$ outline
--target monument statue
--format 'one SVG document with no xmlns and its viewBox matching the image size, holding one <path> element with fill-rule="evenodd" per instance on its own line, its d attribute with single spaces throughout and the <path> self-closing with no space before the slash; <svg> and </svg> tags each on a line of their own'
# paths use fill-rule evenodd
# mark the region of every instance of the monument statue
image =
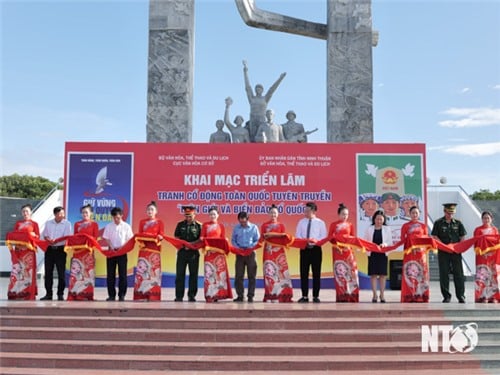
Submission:
<svg viewBox="0 0 500 375">
<path fill-rule="evenodd" d="M 327 0 L 327 24 L 316 23 L 261 10 L 255 6 L 254 0 L 235 0 L 240 14 L 245 23 L 249 26 L 327 40 L 327 142 L 333 143 L 338 142 L 367 143 L 373 142 L 373 120 L 372 99 L 373 83 L 372 60 L 372 46 L 376 46 L 378 39 L 378 33 L 372 30 L 371 6 L 371 0 Z"/>
<path fill-rule="evenodd" d="M 292 143 L 298 142 L 299 143 L 307 143 L 307 135 L 311 134 L 318 130 L 318 127 L 310 131 L 305 131 L 303 124 L 295 122 L 296 116 L 295 111 L 291 110 L 287 112 L 286 117 L 288 121 L 286 123 L 282 124 L 283 134 L 286 141 Z"/>
<path fill-rule="evenodd" d="M 265 112 L 266 122 L 260 124 L 255 137 L 255 142 L 260 143 L 271 143 L 284 142 L 285 140 L 283 135 L 283 131 L 281 125 L 274 123 L 274 112 L 271 108 Z"/>
<path fill-rule="evenodd" d="M 372 46 L 377 45 L 378 33 L 372 30 L 371 7 L 371 0 L 327 0 L 327 24 L 316 23 L 261 10 L 255 6 L 254 0 L 235 0 L 240 15 L 249 26 L 327 40 L 327 142 L 373 142 L 372 74 Z M 147 142 L 192 142 L 192 112 L 194 52 L 194 0 L 150 0 L 147 111 Z M 250 124 L 251 131 L 255 132 L 263 118 L 270 97 L 283 78 L 283 75 L 264 97 L 259 97 L 248 90 L 251 109 Z M 256 101 L 251 102 L 255 98 L 260 99 L 260 103 Z M 255 134 L 250 133 L 251 141 Z M 248 81 L 247 73 L 244 80 Z M 264 92 L 261 86 L 259 91 Z"/>
<path fill-rule="evenodd" d="M 217 120 L 216 123 L 217 131 L 211 134 L 210 136 L 209 143 L 231 143 L 231 138 L 230 134 L 223 131 L 224 124 L 224 120 Z"/>
<path fill-rule="evenodd" d="M 229 109 L 233 102 L 231 97 L 225 98 L 226 107 L 224 117 L 224 122 L 231 133 L 233 143 L 249 143 L 250 141 L 248 129 L 242 126 L 244 121 L 243 116 L 236 116 L 234 120 L 234 124 L 231 123 L 229 113 Z"/>
<path fill-rule="evenodd" d="M 272 85 L 264 96 L 264 87 L 260 84 L 255 85 L 255 95 L 254 93 L 248 77 L 248 67 L 246 61 L 243 61 L 243 67 L 245 84 L 245 88 L 250 106 L 250 117 L 248 127 L 251 142 L 255 142 L 255 138 L 260 125 L 266 123 L 266 112 L 267 106 L 272 96 L 286 75 L 286 73 L 282 73 L 273 85 Z"/>
</svg>

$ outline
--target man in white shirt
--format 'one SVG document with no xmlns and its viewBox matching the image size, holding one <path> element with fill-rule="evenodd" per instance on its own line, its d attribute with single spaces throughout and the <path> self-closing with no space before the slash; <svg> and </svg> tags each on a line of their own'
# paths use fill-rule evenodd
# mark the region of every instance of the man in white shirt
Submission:
<svg viewBox="0 0 500 375">
<path fill-rule="evenodd" d="M 108 245 L 109 251 L 117 251 L 129 240 L 134 236 L 130 225 L 124 221 L 122 217 L 122 208 L 116 207 L 110 211 L 114 221 L 106 225 L 103 235 L 103 239 L 105 239 Z M 107 280 L 108 296 L 107 301 L 114 301 L 116 297 L 116 290 L 115 286 L 116 282 L 116 269 L 118 266 L 118 273 L 119 277 L 118 286 L 118 295 L 119 301 L 124 301 L 127 289 L 127 253 L 119 256 L 107 258 Z"/>
<path fill-rule="evenodd" d="M 55 240 L 62 237 L 72 235 L 72 230 L 71 223 L 65 219 L 65 212 L 63 207 L 58 206 L 53 209 L 54 219 L 47 221 L 41 236 L 41 238 L 49 242 L 50 244 L 46 251 L 44 260 L 45 278 L 45 283 L 46 295 L 40 299 L 43 300 L 52 300 L 53 296 L 53 280 L 54 266 L 56 267 L 58 276 L 57 296 L 59 301 L 64 301 L 64 290 L 66 285 L 65 280 L 66 254 L 64 250 L 65 241 L 54 242 Z"/>
<path fill-rule="evenodd" d="M 316 217 L 317 205 L 313 202 L 306 203 L 304 213 L 305 217 L 298 222 L 295 237 L 309 240 L 308 245 L 300 251 L 300 272 L 302 296 L 298 301 L 300 303 L 305 303 L 309 302 L 308 296 L 309 286 L 309 269 L 311 268 L 312 272 L 313 288 L 313 303 L 320 303 L 319 295 L 321 278 L 322 251 L 321 246 L 316 245 L 317 242 L 327 237 L 327 230 L 324 221 Z"/>
</svg>

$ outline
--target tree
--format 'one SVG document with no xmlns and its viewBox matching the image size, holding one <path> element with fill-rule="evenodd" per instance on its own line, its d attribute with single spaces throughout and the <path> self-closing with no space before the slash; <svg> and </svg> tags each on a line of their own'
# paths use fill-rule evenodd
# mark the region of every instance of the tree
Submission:
<svg viewBox="0 0 500 375">
<path fill-rule="evenodd" d="M 470 195 L 470 198 L 474 200 L 500 200 L 500 190 L 496 190 L 494 193 L 489 191 L 488 189 L 479 189 L 481 190 L 477 191 Z"/>
<path fill-rule="evenodd" d="M 53 188 L 58 187 L 59 189 L 60 183 L 50 181 L 46 178 L 39 176 L 33 176 L 13 174 L 13 175 L 0 177 L 0 196 L 9 197 L 14 197 L 34 199 L 40 199 L 47 195 Z"/>
</svg>

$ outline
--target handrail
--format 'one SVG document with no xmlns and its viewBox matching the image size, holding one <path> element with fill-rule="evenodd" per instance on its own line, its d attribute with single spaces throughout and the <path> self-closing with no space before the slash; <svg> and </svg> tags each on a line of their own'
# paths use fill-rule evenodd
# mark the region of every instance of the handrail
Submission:
<svg viewBox="0 0 500 375">
<path fill-rule="evenodd" d="M 57 184 L 32 208 L 32 212 L 34 212 L 43 205 L 52 194 L 57 190 L 58 190 L 59 184 Z M 0 246 L 5 246 L 6 242 L 4 238 L 0 238 Z"/>
<path fill-rule="evenodd" d="M 38 203 L 32 210 L 32 212 L 34 212 L 44 204 L 47 200 L 55 191 L 59 190 L 59 184 L 58 184 L 52 188 Z"/>
</svg>

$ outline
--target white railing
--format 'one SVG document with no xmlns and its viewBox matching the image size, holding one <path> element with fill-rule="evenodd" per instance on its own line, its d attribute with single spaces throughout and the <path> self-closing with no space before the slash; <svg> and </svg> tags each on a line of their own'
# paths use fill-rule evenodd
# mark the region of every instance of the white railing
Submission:
<svg viewBox="0 0 500 375">
<path fill-rule="evenodd" d="M 32 219 L 39 224 L 40 232 L 42 232 L 47 221 L 53 218 L 53 208 L 62 205 L 63 192 L 62 190 L 52 189 L 33 210 Z M 0 272 L 11 272 L 11 261 L 10 254 L 6 246 L 0 246 Z M 44 269 L 43 265 L 44 261 L 44 253 L 41 251 L 37 251 L 37 274 L 44 275 Z"/>
<path fill-rule="evenodd" d="M 434 221 L 443 216 L 443 203 L 457 203 L 457 212 L 454 216 L 463 223 L 467 233 L 466 239 L 472 237 L 474 229 L 482 224 L 481 219 L 481 212 L 474 202 L 462 188 L 461 186 L 435 185 L 427 185 L 427 202 L 428 222 L 431 228 Z M 469 250 L 463 253 L 464 271 L 465 276 L 470 276 L 475 274 L 475 255 L 474 251 Z"/>
</svg>

